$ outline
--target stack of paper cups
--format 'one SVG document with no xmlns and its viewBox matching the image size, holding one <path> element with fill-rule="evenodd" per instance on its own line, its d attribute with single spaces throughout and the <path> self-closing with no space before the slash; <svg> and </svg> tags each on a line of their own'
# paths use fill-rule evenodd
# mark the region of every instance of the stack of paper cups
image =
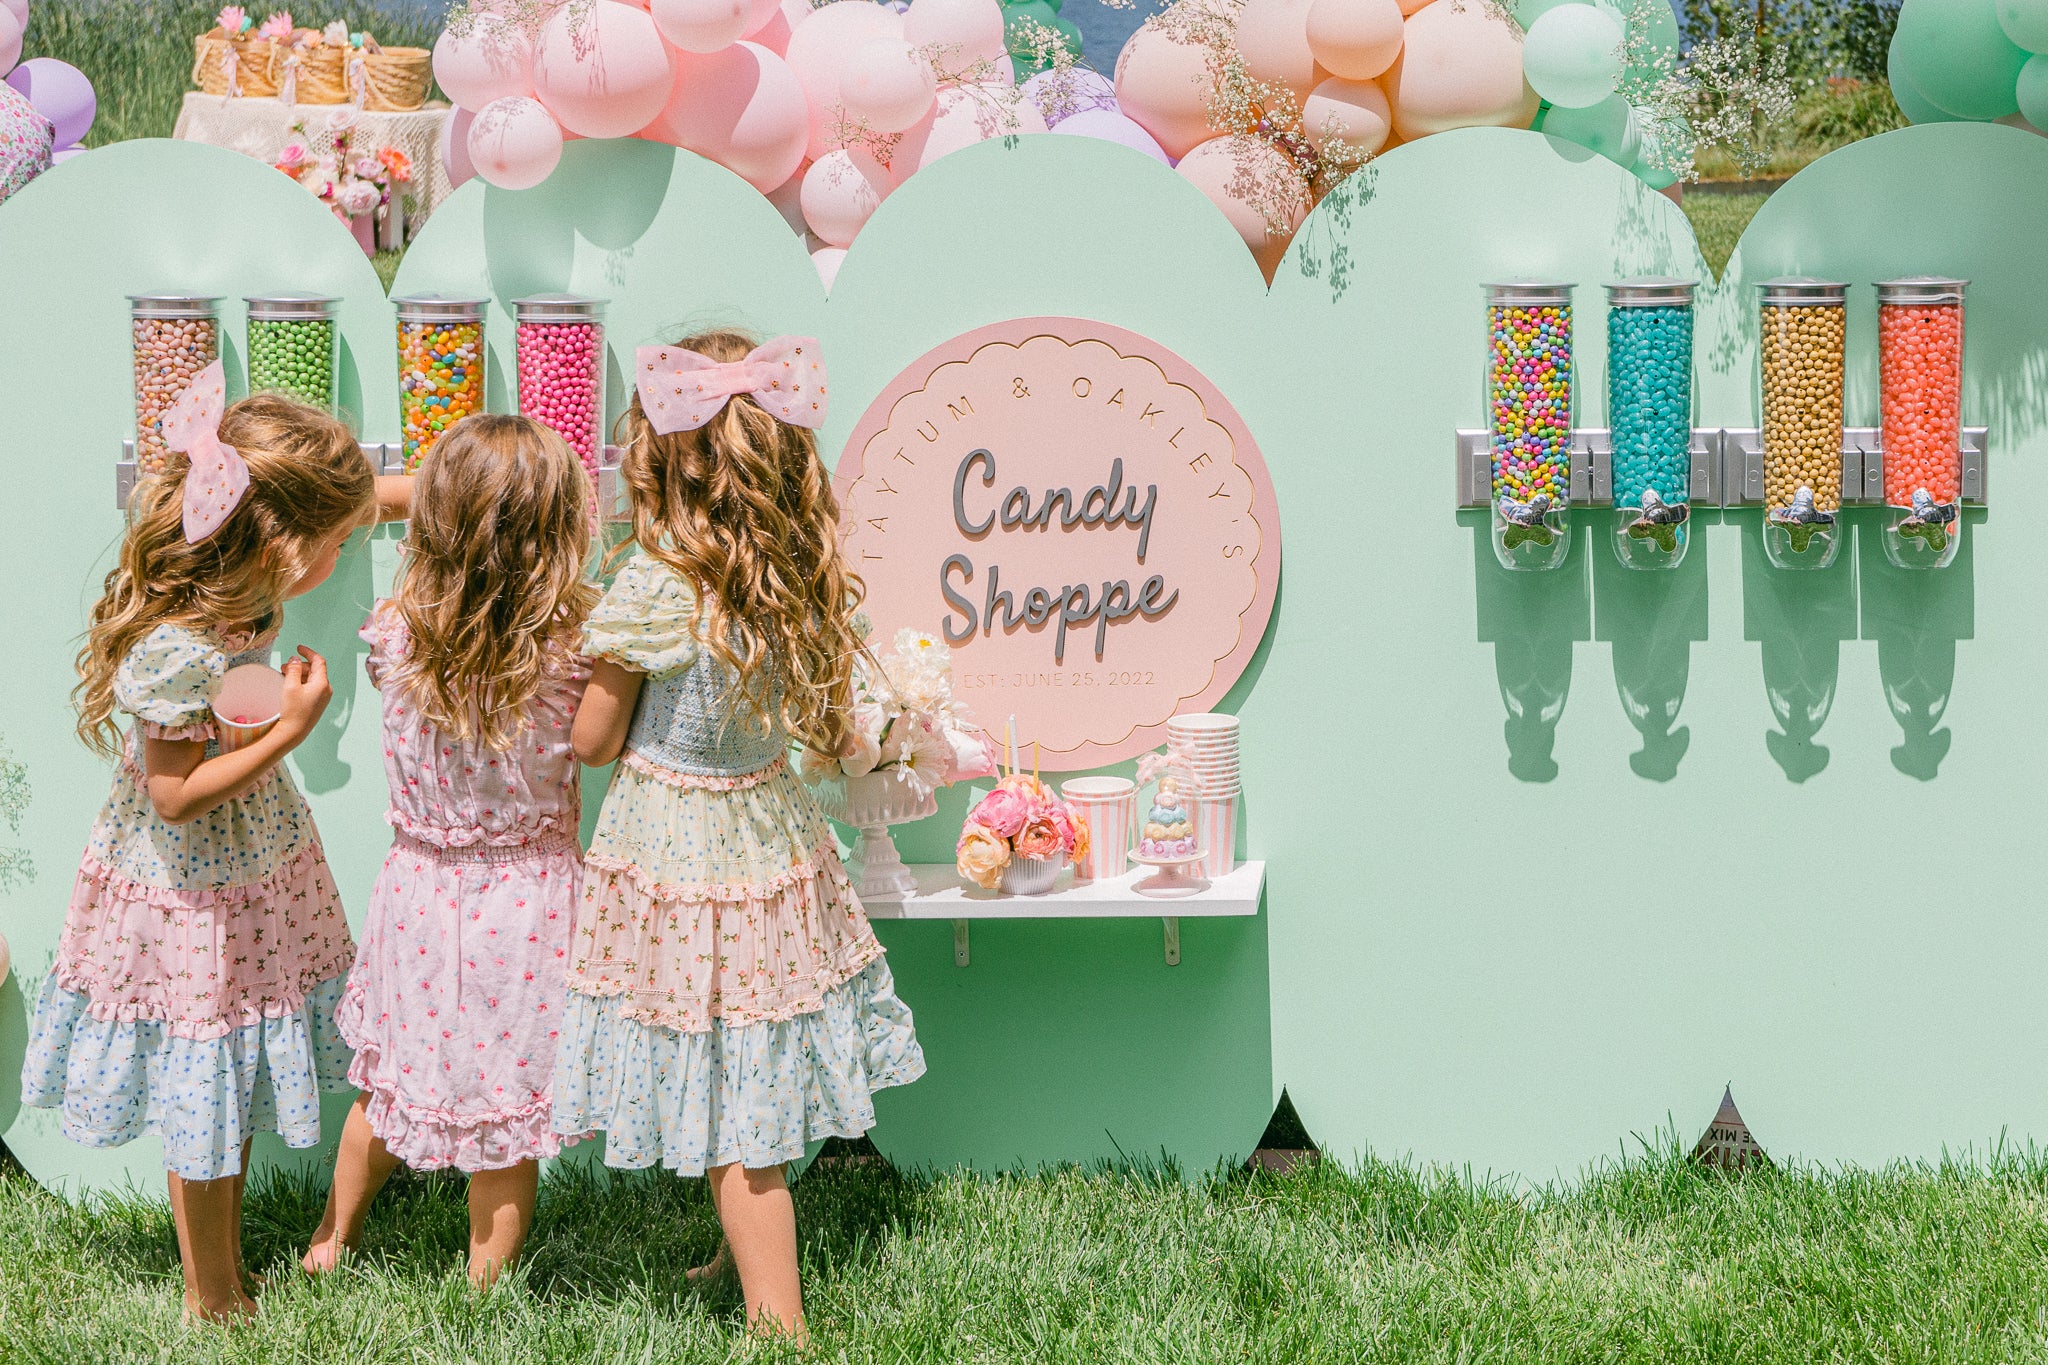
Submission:
<svg viewBox="0 0 2048 1365">
<path fill-rule="evenodd" d="M 1235 828 L 1239 787 L 1239 724 L 1236 716 L 1214 713 L 1175 716 L 1168 721 L 1169 751 L 1193 776 L 1197 841 L 1206 853 L 1197 871 L 1214 878 L 1234 869 Z"/>
<path fill-rule="evenodd" d="M 1090 838 L 1089 855 L 1074 864 L 1076 881 L 1113 878 L 1125 873 L 1135 816 L 1135 783 L 1126 777 L 1102 776 L 1072 779 L 1061 784 L 1061 795 L 1088 821 Z"/>
</svg>

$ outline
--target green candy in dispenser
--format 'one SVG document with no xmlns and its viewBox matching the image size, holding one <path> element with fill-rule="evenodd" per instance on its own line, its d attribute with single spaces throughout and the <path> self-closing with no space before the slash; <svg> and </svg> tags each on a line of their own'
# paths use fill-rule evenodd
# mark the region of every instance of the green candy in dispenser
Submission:
<svg viewBox="0 0 2048 1365">
<path fill-rule="evenodd" d="M 250 392 L 277 392 L 300 402 L 330 410 L 336 401 L 335 298 L 301 293 L 283 293 L 247 298 L 247 347 Z"/>
</svg>

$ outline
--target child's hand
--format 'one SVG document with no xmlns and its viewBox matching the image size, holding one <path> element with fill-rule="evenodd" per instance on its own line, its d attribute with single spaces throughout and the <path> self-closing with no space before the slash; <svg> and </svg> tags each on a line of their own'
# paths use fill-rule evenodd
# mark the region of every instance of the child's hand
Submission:
<svg viewBox="0 0 2048 1365">
<path fill-rule="evenodd" d="M 282 669 L 284 680 L 278 726 L 294 736 L 294 742 L 309 735 L 320 719 L 332 695 L 327 663 L 322 655 L 301 644 L 295 656 L 285 662 Z"/>
</svg>

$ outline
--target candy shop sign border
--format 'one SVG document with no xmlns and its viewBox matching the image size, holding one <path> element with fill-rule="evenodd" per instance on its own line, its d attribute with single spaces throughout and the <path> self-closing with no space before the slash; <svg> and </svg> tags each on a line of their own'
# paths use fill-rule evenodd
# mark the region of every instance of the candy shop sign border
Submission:
<svg viewBox="0 0 2048 1365">
<path fill-rule="evenodd" d="M 954 649 L 954 694 L 979 721 L 998 731 L 1014 714 L 1019 738 L 1042 744 L 1047 765 L 1067 772 L 1126 759 L 1162 743 L 1164 722 L 1176 713 L 1213 709 L 1243 674 L 1270 621 L 1279 571 L 1280 541 L 1276 496 L 1256 443 L 1234 408 L 1195 367 L 1151 339 L 1098 321 L 1036 316 L 985 326 L 952 339 L 911 363 L 871 404 L 853 432 L 837 472 L 846 551 L 868 585 L 867 607 L 882 645 L 902 626 L 935 631 Z"/>
</svg>

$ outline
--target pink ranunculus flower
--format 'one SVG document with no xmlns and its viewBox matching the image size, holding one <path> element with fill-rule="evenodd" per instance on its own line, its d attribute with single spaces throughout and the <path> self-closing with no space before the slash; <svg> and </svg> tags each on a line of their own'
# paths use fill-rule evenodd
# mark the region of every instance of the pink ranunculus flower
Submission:
<svg viewBox="0 0 2048 1365">
<path fill-rule="evenodd" d="M 279 153 L 277 164 L 280 168 L 289 171 L 296 171 L 305 164 L 308 153 L 307 145 L 300 141 L 294 140 L 286 143 Z"/>
<path fill-rule="evenodd" d="M 1024 828 L 1031 814 L 1031 803 L 1024 796 L 1012 789 L 1000 786 L 981 800 L 969 817 L 1005 839 L 1015 838 Z"/>
<path fill-rule="evenodd" d="M 1054 829 L 1059 837 L 1061 850 L 1072 853 L 1075 843 L 1075 821 L 1067 806 L 1062 802 L 1055 802 L 1042 809 L 1042 816 Z"/>
<path fill-rule="evenodd" d="M 956 869 L 962 877 L 987 890 L 997 889 L 1002 871 L 1010 859 L 1010 852 L 1006 842 L 985 826 L 970 821 L 964 826 L 956 848 Z"/>
<path fill-rule="evenodd" d="M 1037 859 L 1049 858 L 1063 851 L 1066 845 L 1049 811 L 1041 811 L 1030 819 L 1016 837 L 1015 846 L 1018 856 Z"/>
</svg>

